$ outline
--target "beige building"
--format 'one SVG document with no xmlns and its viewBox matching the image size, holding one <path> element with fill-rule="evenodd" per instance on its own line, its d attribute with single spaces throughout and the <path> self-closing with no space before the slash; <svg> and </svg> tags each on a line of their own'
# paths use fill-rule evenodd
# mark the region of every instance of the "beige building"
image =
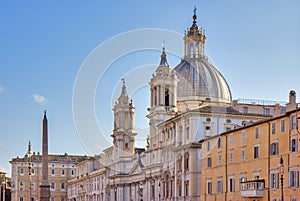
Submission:
<svg viewBox="0 0 300 201">
<path fill-rule="evenodd" d="M 201 195 L 203 201 L 222 200 L 235 200 L 276 201 L 282 200 L 282 194 L 285 201 L 296 201 L 300 199 L 299 176 L 299 167 L 300 163 L 299 156 L 299 138 L 298 117 L 299 113 L 295 98 L 296 96 L 295 91 L 290 91 L 290 101 L 287 105 L 286 112 L 276 117 L 254 123 L 245 127 L 230 131 L 205 139 L 201 142 L 202 146 L 202 184 L 199 188 Z"/>
<path fill-rule="evenodd" d="M 26 155 L 22 158 L 18 157 L 14 158 L 10 161 L 12 168 L 11 172 L 12 176 L 11 201 L 35 201 L 39 199 L 39 194 L 40 190 L 39 187 L 41 180 L 42 156 L 39 154 L 31 153 L 29 144 L 29 150 Z M 49 155 L 48 158 L 49 162 L 48 166 L 49 182 L 51 194 L 51 201 L 67 201 L 67 181 L 75 177 L 75 164 L 87 158 L 86 156 L 76 156 L 65 154 L 63 155 Z"/>
</svg>

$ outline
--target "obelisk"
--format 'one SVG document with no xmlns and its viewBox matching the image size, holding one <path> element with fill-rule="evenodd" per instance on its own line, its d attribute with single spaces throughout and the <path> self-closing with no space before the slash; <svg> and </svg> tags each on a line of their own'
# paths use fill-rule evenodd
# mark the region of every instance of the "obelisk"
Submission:
<svg viewBox="0 0 300 201">
<path fill-rule="evenodd" d="M 44 113 L 42 133 L 42 179 L 40 187 L 40 201 L 50 201 L 50 186 L 48 182 L 48 127 L 47 122 L 46 111 L 45 109 Z"/>
</svg>

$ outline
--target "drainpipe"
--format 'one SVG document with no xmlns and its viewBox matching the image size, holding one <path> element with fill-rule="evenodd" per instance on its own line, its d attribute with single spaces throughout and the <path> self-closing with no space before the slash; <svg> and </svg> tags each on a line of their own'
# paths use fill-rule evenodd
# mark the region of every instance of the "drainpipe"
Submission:
<svg viewBox="0 0 300 201">
<path fill-rule="evenodd" d="M 227 163 L 228 159 L 227 160 L 228 148 L 228 144 L 227 135 L 225 135 L 225 201 L 227 201 L 228 181 L 228 167 Z"/>
<path fill-rule="evenodd" d="M 267 192 L 268 197 L 268 201 L 270 201 L 270 125 L 271 127 L 270 122 L 267 122 L 268 126 L 268 146 L 267 144 L 268 150 L 268 163 L 267 161 L 268 165 L 267 177 L 268 181 L 268 194 Z"/>
</svg>

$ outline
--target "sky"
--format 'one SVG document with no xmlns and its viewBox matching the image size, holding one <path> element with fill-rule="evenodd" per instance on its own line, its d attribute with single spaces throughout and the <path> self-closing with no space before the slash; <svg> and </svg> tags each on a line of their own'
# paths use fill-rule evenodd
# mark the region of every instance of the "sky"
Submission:
<svg viewBox="0 0 300 201">
<path fill-rule="evenodd" d="M 287 101 L 289 91 L 293 89 L 300 93 L 299 79 L 300 67 L 300 0 L 253 0 L 249 1 L 235 0 L 190 0 L 182 1 L 166 0 L 140 1 L 136 0 L 122 1 L 81 1 L 77 0 L 55 1 L 0 1 L 0 170 L 10 174 L 10 160 L 18 156 L 23 157 L 26 152 L 28 141 L 31 141 L 33 151 L 41 153 L 41 136 L 43 112 L 46 108 L 49 124 L 49 153 L 57 154 L 96 155 L 111 145 L 111 136 L 113 123 L 113 106 L 120 93 L 121 79 L 125 78 L 128 92 L 136 107 L 136 125 L 138 133 L 137 146 L 144 147 L 148 123 L 146 116 L 149 105 L 149 88 L 147 84 L 153 71 L 160 61 L 161 45 L 164 39 L 170 66 L 174 67 L 179 63 L 183 47 L 183 40 L 173 52 L 173 46 L 179 42 L 168 35 L 173 34 L 181 36 L 186 28 L 191 26 L 194 6 L 197 6 L 197 24 L 205 29 L 206 39 L 205 50 L 210 60 L 222 74 L 228 83 L 234 100 L 240 98 Z M 103 74 L 98 76 L 91 91 L 87 85 L 80 85 L 80 79 L 89 62 L 95 60 L 93 68 L 105 70 Z M 80 105 L 91 99 L 93 113 L 85 119 L 80 119 L 83 109 Z M 98 139 L 92 131 L 83 129 L 90 126 L 91 122 L 96 123 L 105 140 Z M 133 45 L 143 46 L 144 43 L 152 47 L 130 52 Z M 87 137 L 94 139 L 92 145 L 84 143 Z M 152 28 L 163 35 L 155 37 L 151 32 Z M 123 55 L 116 49 L 123 50 L 129 47 L 129 52 Z M 93 75 L 85 78 L 84 84 L 92 80 Z M 136 41 L 123 39 L 132 36 L 136 37 Z M 81 99 L 78 109 L 76 105 L 76 97 Z M 78 85 L 82 91 L 76 96 Z M 147 37 L 143 34 L 146 29 Z"/>
</svg>

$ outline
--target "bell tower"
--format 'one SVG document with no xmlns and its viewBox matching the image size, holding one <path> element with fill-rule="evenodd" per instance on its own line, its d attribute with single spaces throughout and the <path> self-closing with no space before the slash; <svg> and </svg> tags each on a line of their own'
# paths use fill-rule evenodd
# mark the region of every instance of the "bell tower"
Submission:
<svg viewBox="0 0 300 201">
<path fill-rule="evenodd" d="M 157 68 L 151 79 L 150 84 L 150 108 L 148 109 L 149 113 L 147 116 L 150 121 L 149 149 L 153 148 L 158 145 L 159 142 L 157 129 L 157 125 L 166 120 L 171 118 L 176 115 L 177 109 L 177 79 L 175 71 L 169 67 L 167 60 L 167 55 L 165 51 L 164 45 L 161 56 L 160 63 Z"/>
<path fill-rule="evenodd" d="M 118 158 L 123 156 L 127 156 L 134 153 L 135 136 L 136 134 L 134 128 L 134 110 L 135 108 L 133 104 L 131 99 L 127 96 L 125 81 L 126 80 L 122 79 L 123 83 L 122 87 L 122 91 L 120 96 L 117 101 L 113 109 L 114 113 L 114 126 L 113 133 L 111 136 L 113 139 L 113 143 L 115 151 L 115 158 Z"/>
</svg>

